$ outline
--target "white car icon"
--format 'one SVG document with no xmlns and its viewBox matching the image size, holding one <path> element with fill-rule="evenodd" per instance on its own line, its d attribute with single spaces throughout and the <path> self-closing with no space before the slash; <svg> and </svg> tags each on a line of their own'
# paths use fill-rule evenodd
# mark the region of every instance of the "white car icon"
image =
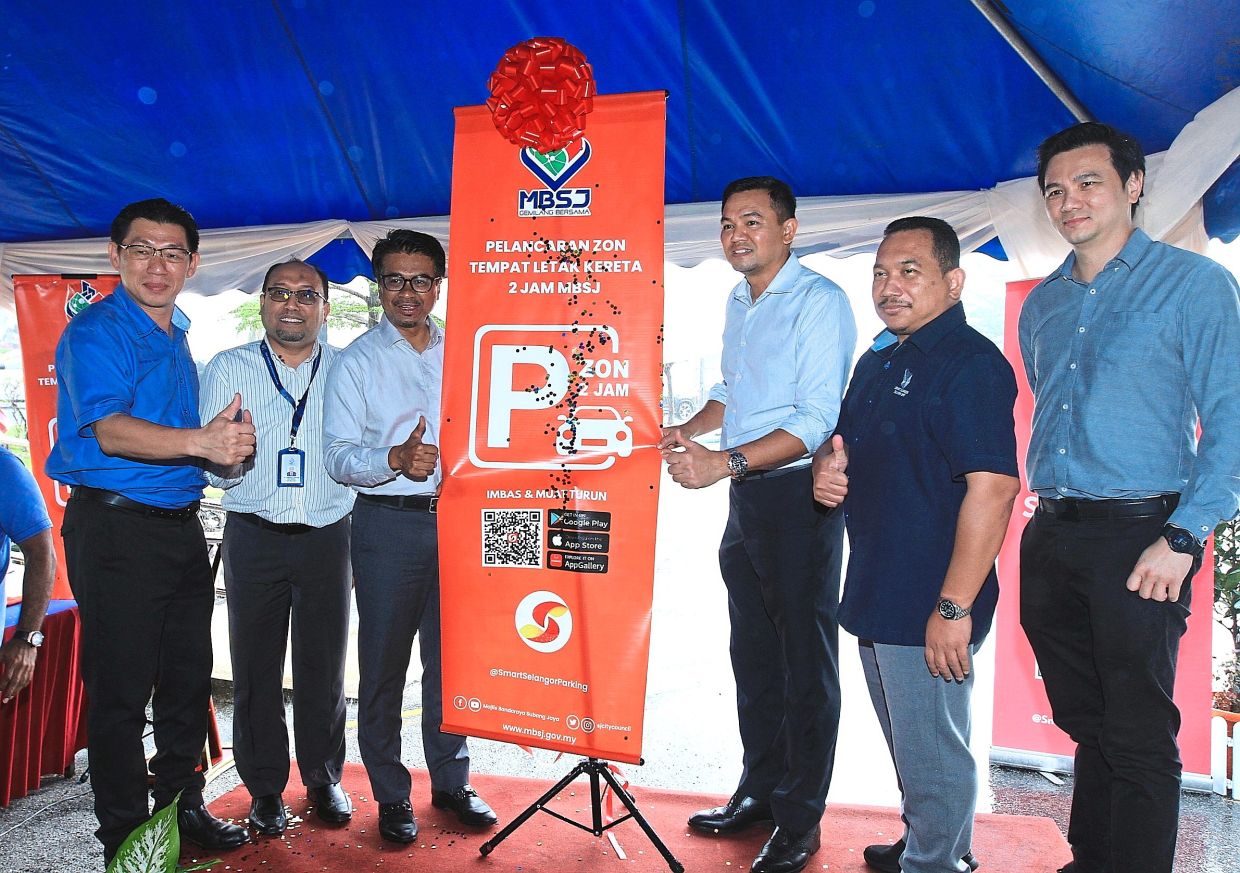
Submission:
<svg viewBox="0 0 1240 873">
<path fill-rule="evenodd" d="M 577 408 L 574 416 L 559 415 L 558 419 L 562 422 L 557 431 L 556 448 L 559 455 L 569 455 L 581 453 L 609 453 L 628 458 L 632 451 L 632 431 L 628 424 L 633 420 L 631 416 L 621 417 L 618 411 L 612 407 L 582 406 Z"/>
</svg>

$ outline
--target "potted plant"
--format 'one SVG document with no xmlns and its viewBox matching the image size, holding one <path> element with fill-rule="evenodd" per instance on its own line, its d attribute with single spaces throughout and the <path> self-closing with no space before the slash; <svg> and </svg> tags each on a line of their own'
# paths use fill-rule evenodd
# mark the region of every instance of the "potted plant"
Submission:
<svg viewBox="0 0 1240 873">
<path fill-rule="evenodd" d="M 1221 663 L 1215 677 L 1221 681 L 1221 686 L 1213 695 L 1215 713 L 1227 719 L 1230 724 L 1240 721 L 1240 519 L 1220 524 L 1215 533 L 1214 613 L 1219 624 L 1227 630 L 1231 639 L 1231 658 Z"/>
</svg>

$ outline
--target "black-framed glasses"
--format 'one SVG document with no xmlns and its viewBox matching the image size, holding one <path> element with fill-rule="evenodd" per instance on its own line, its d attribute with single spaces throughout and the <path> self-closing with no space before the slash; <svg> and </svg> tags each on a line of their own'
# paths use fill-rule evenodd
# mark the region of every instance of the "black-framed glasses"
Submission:
<svg viewBox="0 0 1240 873">
<path fill-rule="evenodd" d="M 400 274 L 391 273 L 380 276 L 380 283 L 385 290 L 395 293 L 400 293 L 408 284 L 417 294 L 425 294 L 431 291 L 440 281 L 442 277 L 436 277 L 424 274 L 419 274 L 411 277 L 407 277 Z"/>
<path fill-rule="evenodd" d="M 299 289 L 295 291 L 278 286 L 274 286 L 263 291 L 263 295 L 274 302 L 279 303 L 287 302 L 294 297 L 299 304 L 308 305 L 314 304 L 317 299 L 326 299 L 323 295 L 313 289 Z"/>
<path fill-rule="evenodd" d="M 148 261 L 157 255 L 166 263 L 178 265 L 188 263 L 192 253 L 181 247 L 175 246 L 160 248 L 155 248 L 146 244 L 137 243 L 133 244 L 116 244 L 118 248 L 131 260 L 142 262 Z"/>
</svg>

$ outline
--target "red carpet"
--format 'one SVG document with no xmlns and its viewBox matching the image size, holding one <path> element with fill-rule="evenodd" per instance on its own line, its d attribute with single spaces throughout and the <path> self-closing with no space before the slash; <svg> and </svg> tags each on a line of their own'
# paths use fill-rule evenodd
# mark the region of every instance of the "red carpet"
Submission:
<svg viewBox="0 0 1240 873">
<path fill-rule="evenodd" d="M 346 828 L 329 827 L 307 812 L 308 799 L 291 785 L 284 795 L 297 821 L 279 838 L 258 837 L 258 843 L 218 855 L 224 862 L 211 869 L 231 873 L 329 873 L 394 870 L 542 873 L 546 871 L 627 871 L 643 873 L 670 869 L 633 820 L 611 830 L 628 860 L 620 860 L 607 837 L 598 838 L 539 812 L 484 858 L 477 851 L 490 832 L 469 831 L 448 813 L 430 807 L 426 773 L 414 770 L 413 803 L 420 827 L 419 841 L 406 847 L 383 842 L 377 831 L 377 807 L 370 799 L 368 782 L 361 764 L 347 764 L 343 781 L 356 806 L 353 820 Z M 697 809 L 725 802 L 726 798 L 637 787 L 633 790 L 638 807 L 687 871 L 744 872 L 769 834 L 759 827 L 731 839 L 699 835 L 685 827 L 686 818 Z M 1071 858 L 1067 844 L 1051 819 L 1020 816 L 979 815 L 975 829 L 974 852 L 982 863 L 981 873 L 1051 873 Z M 807 871 L 867 872 L 860 851 L 867 844 L 895 841 L 902 832 L 897 812 L 891 809 L 829 805 L 823 824 L 823 847 L 811 860 Z M 477 774 L 470 781 L 499 814 L 502 826 L 552 786 L 550 782 Z M 584 776 L 553 803 L 552 808 L 581 822 L 590 822 L 589 785 Z M 209 805 L 216 815 L 243 823 L 251 798 L 242 786 Z M 213 856 L 195 848 L 183 856 L 182 863 Z M 565 774 L 573 764 L 565 760 Z"/>
</svg>

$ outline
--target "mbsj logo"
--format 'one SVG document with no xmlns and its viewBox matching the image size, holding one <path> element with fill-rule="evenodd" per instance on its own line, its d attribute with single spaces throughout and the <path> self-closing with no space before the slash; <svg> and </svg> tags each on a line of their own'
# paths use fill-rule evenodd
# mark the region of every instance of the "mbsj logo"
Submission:
<svg viewBox="0 0 1240 873">
<path fill-rule="evenodd" d="M 590 159 L 592 151 L 589 141 L 583 137 L 577 143 L 545 154 L 528 147 L 520 150 L 520 161 L 544 187 L 529 189 L 518 189 L 517 215 L 521 217 L 589 216 L 592 193 L 590 188 L 573 188 L 565 187 L 571 178 L 579 172 Z M 570 149 L 575 147 L 577 152 L 570 154 Z"/>
<path fill-rule="evenodd" d="M 522 641 L 531 648 L 542 653 L 551 653 L 559 650 L 566 645 L 572 633 L 572 615 L 566 603 L 557 595 L 548 591 L 534 591 L 521 600 L 515 611 L 515 627 Z"/>
<path fill-rule="evenodd" d="M 85 280 L 79 280 L 79 286 L 76 290 L 72 284 L 68 286 L 64 309 L 68 321 L 105 296 Z"/>
<path fill-rule="evenodd" d="M 620 340 L 614 328 L 598 325 L 512 325 L 482 325 L 475 334 L 474 363 L 469 430 L 469 459 L 475 467 L 502 469 L 566 470 L 605 469 L 631 454 L 633 440 L 628 418 L 615 408 L 572 403 L 575 398 L 585 396 L 590 384 L 584 359 L 571 363 L 581 353 L 572 351 L 588 341 L 612 354 L 620 352 Z"/>
</svg>

